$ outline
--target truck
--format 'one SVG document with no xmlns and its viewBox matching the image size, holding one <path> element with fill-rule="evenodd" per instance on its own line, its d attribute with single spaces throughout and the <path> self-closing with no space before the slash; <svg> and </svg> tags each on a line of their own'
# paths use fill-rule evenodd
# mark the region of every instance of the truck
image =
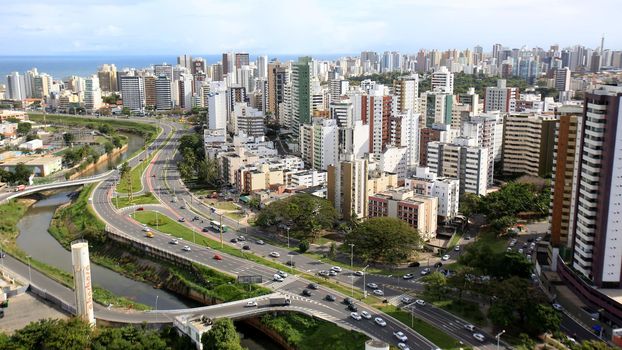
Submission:
<svg viewBox="0 0 622 350">
<path fill-rule="evenodd" d="M 272 306 L 287 306 L 291 304 L 291 300 L 287 297 L 273 297 L 269 298 L 269 305 Z"/>
</svg>

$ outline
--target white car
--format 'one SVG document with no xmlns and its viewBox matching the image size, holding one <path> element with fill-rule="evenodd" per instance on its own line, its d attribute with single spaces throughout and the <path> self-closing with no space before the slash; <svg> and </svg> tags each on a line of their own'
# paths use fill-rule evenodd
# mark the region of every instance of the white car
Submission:
<svg viewBox="0 0 622 350">
<path fill-rule="evenodd" d="M 446 261 L 450 259 L 450 255 L 443 255 L 441 259 L 442 261 Z"/>
<path fill-rule="evenodd" d="M 249 301 L 246 303 L 246 307 L 256 307 L 258 305 L 256 301 Z"/>
<path fill-rule="evenodd" d="M 338 266 L 332 266 L 331 269 L 332 270 L 336 272 L 342 272 L 342 268 Z"/>
<path fill-rule="evenodd" d="M 148 227 L 143 227 L 142 231 L 143 230 L 145 232 L 149 232 L 152 230 Z"/>
<path fill-rule="evenodd" d="M 376 317 L 375 319 L 374 317 L 374 322 L 380 326 L 384 327 L 386 326 L 386 322 L 381 318 L 380 317 Z"/>
<path fill-rule="evenodd" d="M 410 350 L 410 348 L 405 343 L 399 342 L 401 343 L 397 343 L 399 344 L 397 345 L 400 350 Z"/>
<path fill-rule="evenodd" d="M 273 277 L 273 281 L 278 282 L 283 282 L 284 279 L 279 274 L 275 274 Z"/>
<path fill-rule="evenodd" d="M 366 311 L 361 311 L 360 315 L 364 318 L 367 319 L 371 319 L 371 317 L 372 317 L 370 313 Z"/>
<path fill-rule="evenodd" d="M 475 333 L 474 332 L 473 337 L 476 339 L 481 342 L 484 342 L 485 340 L 485 338 L 483 334 L 479 333 Z"/>
<path fill-rule="evenodd" d="M 173 239 L 168 243 L 175 245 L 179 244 L 179 240 L 177 239 Z"/>
<path fill-rule="evenodd" d="M 460 245 L 456 245 L 454 248 L 454 251 L 460 251 L 461 249 Z"/>
<path fill-rule="evenodd" d="M 278 273 L 277 274 L 281 276 L 283 278 L 289 277 L 287 276 L 289 275 L 285 272 L 280 270 L 276 272 Z"/>
<path fill-rule="evenodd" d="M 553 303 L 555 304 L 552 304 L 552 306 L 555 310 L 559 311 L 563 311 L 563 306 L 557 303 Z"/>
<path fill-rule="evenodd" d="M 363 319 L 362 318 L 357 312 L 351 312 L 350 317 L 358 321 L 359 320 Z"/>
<path fill-rule="evenodd" d="M 475 326 L 471 324 L 466 324 L 465 323 L 464 328 L 472 332 L 475 331 Z"/>
<path fill-rule="evenodd" d="M 364 276 L 364 272 L 362 271 L 357 271 L 353 273 L 355 274 L 353 275 L 358 276 Z"/>
<path fill-rule="evenodd" d="M 414 274 L 412 273 L 408 273 L 404 275 L 403 278 L 405 280 L 413 279 L 414 278 Z"/>
<path fill-rule="evenodd" d="M 334 270 L 329 270 L 328 272 L 329 276 L 337 276 L 337 272 Z"/>
<path fill-rule="evenodd" d="M 383 291 L 379 289 L 375 289 L 374 291 L 373 289 L 373 294 L 379 296 L 383 296 L 384 294 L 384 292 Z"/>
<path fill-rule="evenodd" d="M 402 342 L 406 342 L 408 339 L 406 335 L 401 331 L 395 331 L 397 332 L 393 332 L 393 334 L 396 338 Z"/>
<path fill-rule="evenodd" d="M 186 246 L 183 247 L 183 250 L 189 252 L 187 251 L 191 251 L 191 248 L 190 247 L 186 245 Z"/>
<path fill-rule="evenodd" d="M 417 299 L 415 302 L 417 305 L 424 306 L 426 305 L 425 301 L 421 299 Z"/>
<path fill-rule="evenodd" d="M 373 289 L 377 289 L 378 287 L 378 285 L 376 283 L 370 282 L 368 284 L 367 282 L 367 287 Z"/>
<path fill-rule="evenodd" d="M 269 255 L 272 257 L 276 258 L 280 257 L 280 253 L 276 252 L 271 252 Z"/>
</svg>

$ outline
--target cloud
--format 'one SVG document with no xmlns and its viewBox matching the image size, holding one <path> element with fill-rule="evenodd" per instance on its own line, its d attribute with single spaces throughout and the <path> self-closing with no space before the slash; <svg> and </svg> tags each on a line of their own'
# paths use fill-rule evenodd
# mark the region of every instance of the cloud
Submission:
<svg viewBox="0 0 622 350">
<path fill-rule="evenodd" d="M 618 33 L 617 23 L 622 15 L 622 7 L 614 0 L 593 0 L 589 6 L 599 12 L 586 17 L 583 2 L 576 0 L 532 0 L 510 1 L 486 0 L 295 0 L 153 0 L 149 1 L 113 0 L 82 0 L 77 7 L 74 0 L 58 0 L 53 2 L 38 0 L 19 0 L 4 4 L 0 17 L 0 41 L 10 44 L 3 48 L 3 54 L 42 54 L 92 52 L 127 54 L 217 53 L 227 50 L 243 50 L 255 53 L 354 53 L 364 50 L 398 50 L 404 52 L 415 52 L 420 48 L 466 48 L 479 44 L 488 49 L 497 41 L 510 47 L 533 46 L 547 47 L 555 43 L 566 46 L 578 43 L 595 47 L 602 32 L 608 33 L 607 48 L 622 49 L 622 37 L 613 35 Z M 114 38 L 114 45 L 105 44 L 107 38 Z"/>
</svg>

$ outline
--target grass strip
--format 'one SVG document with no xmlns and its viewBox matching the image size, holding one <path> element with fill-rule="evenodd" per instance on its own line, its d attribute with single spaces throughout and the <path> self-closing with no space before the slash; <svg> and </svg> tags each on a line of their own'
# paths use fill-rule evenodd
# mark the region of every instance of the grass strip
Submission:
<svg viewBox="0 0 622 350">
<path fill-rule="evenodd" d="M 150 191 L 146 193 L 138 196 L 134 196 L 132 201 L 130 202 L 128 197 L 113 197 L 112 200 L 113 205 L 117 208 L 122 208 L 127 207 L 133 205 L 156 204 L 160 203 Z"/>
</svg>

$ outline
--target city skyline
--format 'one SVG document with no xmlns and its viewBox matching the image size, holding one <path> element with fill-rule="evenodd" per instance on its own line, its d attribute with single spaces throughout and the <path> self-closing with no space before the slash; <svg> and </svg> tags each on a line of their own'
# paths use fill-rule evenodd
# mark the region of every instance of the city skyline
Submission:
<svg viewBox="0 0 622 350">
<path fill-rule="evenodd" d="M 512 48 L 529 47 L 547 47 L 555 43 L 565 47 L 579 44 L 594 48 L 599 47 L 601 35 L 605 35 L 605 48 L 622 48 L 622 38 L 616 37 L 615 20 L 622 12 L 613 0 L 599 0 L 592 7 L 600 10 L 598 16 L 582 17 L 584 10 L 579 1 L 548 1 L 546 7 L 533 0 L 509 3 L 480 0 L 466 4 L 453 0 L 438 1 L 432 4 L 403 0 L 386 2 L 379 6 L 370 1 L 343 1 L 338 4 L 320 0 L 297 3 L 274 1 L 259 4 L 248 1 L 226 2 L 218 0 L 206 2 L 191 0 L 180 1 L 160 0 L 151 2 L 89 1 L 78 7 L 69 1 L 46 3 L 33 0 L 5 5 L 0 17 L 5 25 L 0 38 L 12 44 L 4 50 L 3 55 L 124 54 L 167 54 L 179 52 L 201 52 L 212 54 L 233 50 L 258 53 L 283 54 L 325 53 L 330 54 L 355 53 L 365 50 L 392 50 L 414 54 L 419 48 L 434 49 L 464 48 L 479 45 L 489 52 L 495 42 Z M 170 16 L 170 9 L 175 9 L 175 17 Z M 58 18 L 72 18 L 66 23 Z"/>
</svg>

